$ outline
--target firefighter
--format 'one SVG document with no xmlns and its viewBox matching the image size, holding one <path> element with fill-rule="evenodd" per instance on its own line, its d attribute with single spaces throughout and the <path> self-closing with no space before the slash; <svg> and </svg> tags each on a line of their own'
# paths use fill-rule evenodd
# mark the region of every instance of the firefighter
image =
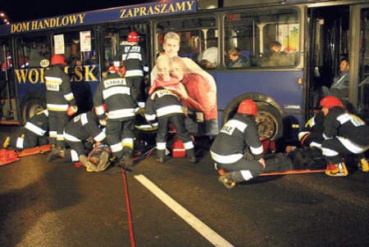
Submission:
<svg viewBox="0 0 369 247">
<path fill-rule="evenodd" d="M 48 110 L 45 109 L 37 113 L 27 121 L 24 127 L 23 134 L 19 137 L 15 138 L 7 137 L 3 144 L 4 148 L 13 147 L 19 149 L 23 149 L 30 148 L 38 146 L 45 145 L 48 143 L 48 133 L 49 129 L 48 116 Z"/>
<path fill-rule="evenodd" d="M 107 140 L 113 154 L 116 158 L 118 162 L 118 166 L 124 165 L 125 169 L 133 165 L 131 158 L 134 146 L 134 132 L 135 109 L 137 108 L 137 104 L 132 95 L 132 84 L 130 78 L 123 78 L 120 73 L 119 64 L 115 63 L 115 66 L 109 67 L 107 76 L 96 90 L 94 97 L 94 104 L 96 113 L 99 118 L 104 118 L 106 114 L 107 116 L 106 130 Z"/>
<path fill-rule="evenodd" d="M 223 169 L 229 172 L 219 177 L 219 181 L 228 189 L 235 187 L 237 183 L 244 181 L 250 180 L 258 176 L 265 170 L 266 164 L 264 158 L 263 146 L 260 140 L 255 120 L 257 113 L 257 107 L 254 101 L 250 99 L 246 99 L 241 102 L 238 108 L 236 115 L 223 126 L 218 136 L 215 138 L 210 150 L 210 154 L 216 165 L 216 169 Z M 253 156 L 244 155 L 248 148 Z"/>
<path fill-rule="evenodd" d="M 51 68 L 46 69 L 45 74 L 46 98 L 47 108 L 49 112 L 49 128 L 50 142 L 52 145 L 52 149 L 54 148 L 61 149 L 65 146 L 63 134 L 63 130 L 68 122 L 69 118 L 67 114 L 67 110 L 69 110 L 71 115 L 77 111 L 76 101 L 72 92 L 70 82 L 70 77 L 64 71 L 64 67 L 67 65 L 63 56 L 58 54 L 51 57 Z"/>
<path fill-rule="evenodd" d="M 347 176 L 348 172 L 346 165 L 342 158 L 343 155 L 350 154 L 358 155 L 360 159 L 359 163 L 359 167 L 362 171 L 367 172 L 369 171 L 368 161 L 364 158 L 364 152 L 369 149 L 369 126 L 361 119 L 356 115 L 345 112 L 342 102 L 336 96 L 326 96 L 320 101 L 320 105 L 325 116 L 324 123 L 324 129 L 323 134 L 324 140 L 322 143 L 322 152 L 328 163 L 325 175 L 338 177 Z"/>
<path fill-rule="evenodd" d="M 101 171 L 106 169 L 106 167 L 97 167 L 89 161 L 85 155 L 89 152 L 85 148 L 84 142 L 88 141 L 91 136 L 96 146 L 101 146 L 106 138 L 105 130 L 99 127 L 104 124 L 102 119 L 101 124 L 93 111 L 88 111 L 90 112 L 80 114 L 74 117 L 66 126 L 63 133 L 65 141 L 70 147 L 70 149 L 60 150 L 55 149 L 51 151 L 49 158 L 49 162 L 57 158 L 63 158 L 67 161 L 75 162 L 80 161 L 84 167 L 85 166 L 87 171 L 91 172 L 96 171 Z"/>
<path fill-rule="evenodd" d="M 126 42 L 122 42 L 121 47 L 121 51 L 119 57 L 115 60 L 122 62 L 126 69 L 125 76 L 126 78 L 130 78 L 132 82 L 133 92 L 133 98 L 139 102 L 143 102 L 145 99 L 145 88 L 144 77 L 148 72 L 148 66 L 147 66 L 145 50 L 138 44 L 140 38 L 137 32 L 131 31 L 128 35 Z"/>
<path fill-rule="evenodd" d="M 185 117 L 181 102 L 179 97 L 183 97 L 183 93 L 178 94 L 178 90 L 175 90 L 170 87 L 166 89 L 166 85 L 181 85 L 177 79 L 170 76 L 170 68 L 169 57 L 165 55 L 157 57 L 156 64 L 159 76 L 154 82 L 153 86 L 149 89 L 150 95 L 146 102 L 145 113 L 145 117 L 148 122 L 151 123 L 156 119 L 158 120 L 158 129 L 156 138 L 157 160 L 161 163 L 165 163 L 165 153 L 168 130 L 168 126 L 171 122 L 176 130 L 176 133 L 183 143 L 186 150 L 187 156 L 191 162 L 196 163 L 196 158 L 194 148 L 194 144 L 188 131 L 185 126 Z"/>
</svg>

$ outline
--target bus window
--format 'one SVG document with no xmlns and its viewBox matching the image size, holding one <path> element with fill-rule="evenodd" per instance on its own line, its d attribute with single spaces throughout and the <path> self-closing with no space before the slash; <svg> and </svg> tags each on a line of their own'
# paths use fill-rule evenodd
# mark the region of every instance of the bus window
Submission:
<svg viewBox="0 0 369 247">
<path fill-rule="evenodd" d="M 156 45 L 157 44 L 163 45 L 163 38 L 165 34 L 170 31 L 175 32 L 179 35 L 181 40 L 178 55 L 181 57 L 191 58 L 195 62 L 199 64 L 206 69 L 211 69 L 216 68 L 219 64 L 220 54 L 219 56 L 218 39 L 218 31 L 215 17 L 210 17 L 199 17 L 188 19 L 182 19 L 158 22 L 157 26 L 158 32 Z M 156 47 L 156 54 L 160 54 L 162 51 L 162 47 Z"/>
<path fill-rule="evenodd" d="M 13 75 L 10 70 L 11 70 L 13 66 L 12 61 L 12 53 L 11 55 L 9 44 L 7 40 L 0 40 L 0 62 L 1 66 L 0 75 L 0 100 L 7 99 L 10 97 L 14 97 L 14 85 L 10 84 L 9 81 L 13 78 L 9 78 Z M 1 116 L 2 116 L 6 115 L 1 112 L 0 111 Z"/>
<path fill-rule="evenodd" d="M 249 61 L 250 66 L 263 67 L 288 66 L 297 65 L 298 61 L 299 41 L 299 33 L 298 12 L 292 9 L 285 10 L 274 10 L 251 12 L 235 12 L 226 15 L 224 20 L 225 24 L 225 52 L 227 55 L 226 63 L 231 63 L 228 52 L 232 49 L 233 53 L 235 47 L 243 57 Z"/>
<path fill-rule="evenodd" d="M 43 35 L 39 36 L 26 37 L 17 39 L 17 59 L 16 68 L 37 67 L 41 67 L 40 63 L 45 57 L 49 57 L 50 51 L 50 47 L 48 41 L 47 35 Z"/>
<path fill-rule="evenodd" d="M 119 49 L 119 31 L 111 29 L 106 32 L 104 40 L 104 66 L 102 66 L 102 70 L 103 72 L 107 71 L 110 66 L 113 65 L 114 58 L 118 55 Z"/>
<path fill-rule="evenodd" d="M 12 56 L 9 50 L 9 44 L 2 41 L 0 41 L 0 57 L 1 71 L 5 72 L 6 71 L 13 67 L 12 62 Z"/>
<path fill-rule="evenodd" d="M 71 80 L 71 86 L 78 108 L 77 114 L 89 111 L 93 108 L 92 93 L 94 90 L 95 84 L 92 82 L 98 82 L 100 77 L 98 59 L 96 51 L 96 45 L 95 32 L 88 29 L 87 30 L 69 31 L 70 32 L 57 33 L 53 36 L 54 54 L 63 54 L 68 65 L 68 73 Z"/>
<path fill-rule="evenodd" d="M 70 32 L 58 33 L 53 36 L 53 43 L 54 47 L 53 54 L 60 54 L 64 55 L 67 63 L 69 64 L 77 58 L 81 59 L 82 64 L 88 65 L 97 64 L 98 59 L 96 52 L 96 43 L 95 45 L 96 40 L 93 31 L 89 30 L 84 30 L 80 31 L 74 31 Z"/>
</svg>

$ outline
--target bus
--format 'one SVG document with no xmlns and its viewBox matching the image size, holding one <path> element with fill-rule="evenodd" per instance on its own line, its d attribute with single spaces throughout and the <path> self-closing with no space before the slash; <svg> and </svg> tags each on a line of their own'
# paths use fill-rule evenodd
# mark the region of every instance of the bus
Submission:
<svg viewBox="0 0 369 247">
<path fill-rule="evenodd" d="M 40 19 L 0 26 L 0 60 L 2 67 L 0 74 L 1 106 L 1 124 L 22 124 L 39 109 L 45 107 L 44 72 L 51 54 L 63 54 L 70 63 L 75 56 L 81 58 L 83 65 L 75 68 L 66 68 L 66 72 L 72 73 L 71 82 L 83 91 L 81 101 L 86 110 L 91 109 L 91 100 L 83 97 L 94 91 L 130 31 L 135 30 L 140 36 L 139 44 L 145 49 L 151 70 L 154 66 L 156 57 L 163 51 L 163 39 L 166 33 L 175 31 L 180 37 L 180 49 L 178 55 L 192 60 L 201 66 L 201 54 L 213 45 L 217 51 L 217 65 L 201 68 L 212 76 L 216 84 L 219 127 L 234 115 L 240 102 L 245 99 L 253 99 L 258 105 L 258 114 L 256 119 L 260 136 L 273 140 L 282 140 L 287 143 L 296 141 L 298 132 L 306 120 L 314 114 L 314 93 L 318 87 L 324 85 L 329 87 L 338 71 L 341 58 L 348 58 L 350 63 L 349 82 L 349 95 L 346 99 L 354 111 L 367 120 L 369 100 L 368 94 L 369 72 L 369 25 L 369 3 L 364 0 L 322 1 L 306 0 L 222 0 L 172 0 L 125 6 Z M 230 67 L 228 50 L 236 47 L 241 54 L 248 59 L 249 66 Z M 272 62 L 270 55 L 271 44 L 278 42 L 284 55 L 283 61 Z M 201 118 L 196 121 L 201 125 Z"/>
</svg>

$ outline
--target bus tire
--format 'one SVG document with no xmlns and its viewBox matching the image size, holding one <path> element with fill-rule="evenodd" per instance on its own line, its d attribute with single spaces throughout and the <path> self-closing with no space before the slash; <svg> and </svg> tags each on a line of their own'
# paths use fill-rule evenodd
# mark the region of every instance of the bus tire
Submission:
<svg viewBox="0 0 369 247">
<path fill-rule="evenodd" d="M 32 117 L 38 112 L 46 108 L 45 102 L 41 99 L 32 99 L 28 101 L 27 101 L 22 110 L 22 119 L 24 125 L 31 117 Z"/>
<path fill-rule="evenodd" d="M 271 140 L 275 140 L 283 136 L 283 120 L 281 115 L 278 110 L 274 107 L 261 102 L 256 102 L 258 109 L 258 114 L 255 119 L 257 123 L 259 136 L 262 138 L 266 138 Z M 233 105 L 233 106 L 226 109 L 223 115 L 223 125 L 236 114 L 238 108 L 238 104 Z"/>
<path fill-rule="evenodd" d="M 265 138 L 272 140 L 275 140 L 283 136 L 283 121 L 282 117 L 277 109 L 272 106 L 263 104 L 259 105 L 258 106 L 258 115 L 256 116 L 256 120 L 258 127 L 259 136 Z"/>
</svg>

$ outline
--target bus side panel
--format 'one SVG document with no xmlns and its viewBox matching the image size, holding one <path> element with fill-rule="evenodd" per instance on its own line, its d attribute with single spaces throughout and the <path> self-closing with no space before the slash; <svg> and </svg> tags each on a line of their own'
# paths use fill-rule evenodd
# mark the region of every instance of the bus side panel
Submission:
<svg viewBox="0 0 369 247">
<path fill-rule="evenodd" d="M 285 130 L 284 132 L 291 132 L 288 134 L 297 136 L 298 128 L 303 125 L 303 116 L 304 110 L 303 103 L 303 93 L 304 95 L 303 85 L 298 83 L 298 81 L 303 81 L 303 71 L 266 71 L 228 72 L 216 72 L 212 73 L 217 85 L 217 94 L 219 113 L 219 119 L 222 119 L 223 113 L 231 102 L 238 97 L 244 94 L 248 94 L 252 93 L 256 95 L 264 95 L 263 100 L 268 103 L 272 102 L 282 109 L 283 118 L 287 121 L 290 128 L 289 130 Z M 223 124 L 220 120 L 220 125 Z"/>
</svg>

